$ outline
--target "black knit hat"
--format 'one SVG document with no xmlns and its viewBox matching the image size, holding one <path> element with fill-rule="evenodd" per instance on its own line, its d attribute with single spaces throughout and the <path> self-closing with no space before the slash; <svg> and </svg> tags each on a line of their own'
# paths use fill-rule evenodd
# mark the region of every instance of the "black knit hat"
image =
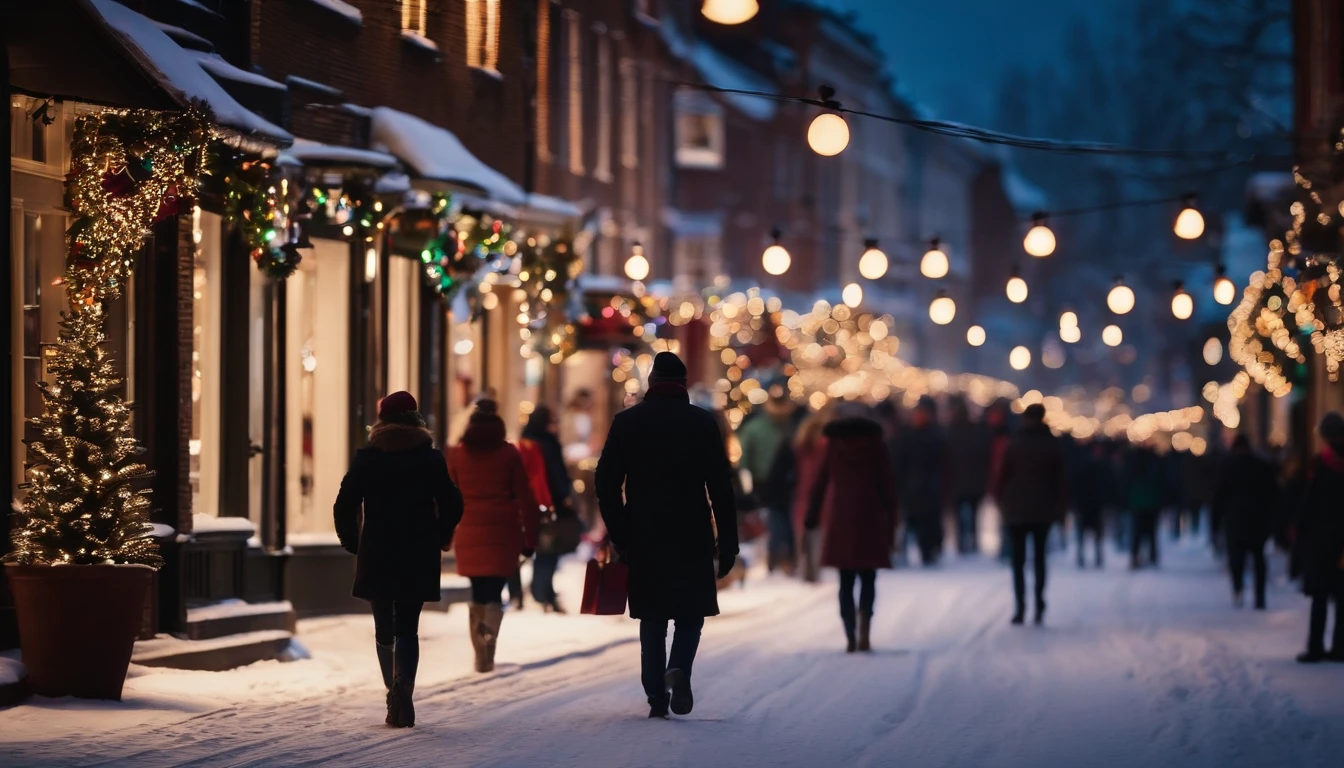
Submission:
<svg viewBox="0 0 1344 768">
<path fill-rule="evenodd" d="M 1046 410 L 1042 404 L 1038 403 L 1034 403 L 1025 407 L 1023 412 L 1023 416 L 1028 422 L 1037 423 L 1043 422 L 1046 415 Z"/>
<path fill-rule="evenodd" d="M 1337 448 L 1344 447 L 1344 416 L 1332 411 L 1325 414 L 1320 421 L 1318 429 L 1321 438 L 1332 447 Z"/>
<path fill-rule="evenodd" d="M 687 368 L 681 359 L 674 353 L 665 351 L 659 353 L 655 356 L 649 378 L 650 383 L 685 383 L 688 376 Z"/>
</svg>

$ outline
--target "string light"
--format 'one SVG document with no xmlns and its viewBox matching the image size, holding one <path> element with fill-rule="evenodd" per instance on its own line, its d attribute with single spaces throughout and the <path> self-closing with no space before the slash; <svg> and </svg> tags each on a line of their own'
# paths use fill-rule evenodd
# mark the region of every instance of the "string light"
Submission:
<svg viewBox="0 0 1344 768">
<path fill-rule="evenodd" d="M 1124 315 L 1132 311 L 1135 305 L 1135 296 L 1133 290 L 1123 283 L 1123 279 L 1117 278 L 1116 283 L 1107 295 L 1107 306 L 1114 314 Z"/>
<path fill-rule="evenodd" d="M 1044 212 L 1039 212 L 1033 215 L 1033 225 L 1027 233 L 1024 239 L 1024 248 L 1029 255 L 1038 258 L 1049 257 L 1056 249 L 1056 239 L 1054 233 L 1046 224 L 1046 216 Z"/>
<path fill-rule="evenodd" d="M 946 254 L 942 249 L 938 238 L 933 238 L 930 242 L 929 250 L 923 255 L 920 265 L 921 274 L 925 277 L 931 279 L 939 279 L 945 277 L 949 271 L 949 260 Z"/>
<path fill-rule="evenodd" d="M 968 344 L 973 347 L 981 347 L 986 341 L 986 332 L 984 328 L 978 325 L 973 325 L 968 328 L 966 336 Z"/>
<path fill-rule="evenodd" d="M 1205 227 L 1204 219 L 1200 212 L 1194 208 L 1194 196 L 1186 196 L 1182 209 L 1175 220 L 1174 229 L 1175 234 L 1182 239 L 1191 240 L 1197 239 L 1203 234 Z"/>
<path fill-rule="evenodd" d="M 1236 287 L 1232 280 L 1226 275 L 1226 267 L 1220 264 L 1217 268 L 1216 273 L 1217 274 L 1213 288 L 1213 296 L 1216 302 L 1225 306 L 1230 305 L 1235 301 L 1236 295 Z"/>
<path fill-rule="evenodd" d="M 1171 303 L 1171 310 L 1174 316 L 1179 320 L 1187 320 L 1192 316 L 1194 308 L 1193 299 L 1190 294 L 1186 292 L 1182 283 L 1177 281 Z"/>
<path fill-rule="evenodd" d="M 758 0 L 704 0 L 702 7 L 702 14 L 709 21 L 724 25 L 736 25 L 741 24 L 755 17 L 759 10 Z"/>
<path fill-rule="evenodd" d="M 1009 301 L 1019 304 L 1025 302 L 1028 297 L 1028 286 L 1025 280 L 1019 276 L 1016 266 L 1012 271 L 1011 276 L 1006 285 L 1006 294 Z"/>
<path fill-rule="evenodd" d="M 773 229 L 771 235 L 773 243 L 764 250 L 762 257 L 762 265 L 766 273 L 775 276 L 783 275 L 787 272 L 791 264 L 791 257 L 789 253 L 780 243 L 781 232 L 777 229 Z"/>
<path fill-rule="evenodd" d="M 842 116 L 833 112 L 820 112 L 810 123 L 807 134 L 808 145 L 813 151 L 822 156 L 830 157 L 840 154 L 848 145 L 850 138 L 850 132 L 847 123 Z"/>
<path fill-rule="evenodd" d="M 1059 334 L 1062 341 L 1072 344 L 1077 343 L 1081 340 L 1081 335 L 1080 328 L 1076 325 L 1061 327 L 1059 330 Z"/>
<path fill-rule="evenodd" d="M 1204 360 L 1207 365 L 1214 366 L 1219 364 L 1223 357 L 1223 346 L 1221 340 L 1216 337 L 1209 337 L 1203 346 L 1202 355 Z"/>
<path fill-rule="evenodd" d="M 1102 342 L 1108 346 L 1115 347 L 1119 346 L 1123 341 L 1123 330 L 1118 326 L 1113 324 L 1105 327 L 1102 332 Z"/>
<path fill-rule="evenodd" d="M 1030 366 L 1032 356 L 1030 350 L 1024 346 L 1017 346 L 1010 352 L 1009 359 L 1010 366 L 1013 370 L 1020 371 L 1026 370 Z"/>
<path fill-rule="evenodd" d="M 937 325 L 949 325 L 955 317 L 956 307 L 954 300 L 940 289 L 930 304 L 929 309 L 929 317 Z"/>
<path fill-rule="evenodd" d="M 851 308 L 857 308 L 862 304 L 863 298 L 863 288 L 857 283 L 849 283 L 842 291 L 842 300 L 845 305 Z"/>
<path fill-rule="evenodd" d="M 858 261 L 858 267 L 861 277 L 870 280 L 877 280 L 883 277 L 888 272 L 889 260 L 885 253 L 878 248 L 878 240 L 870 239 L 865 242 L 865 250 Z"/>
<path fill-rule="evenodd" d="M 650 264 L 644 253 L 643 247 L 639 242 L 635 242 L 632 247 L 632 251 L 624 266 L 625 273 L 628 278 L 635 281 L 644 281 L 650 273 Z"/>
<path fill-rule="evenodd" d="M 1062 313 L 1059 319 L 1059 326 L 1061 329 L 1073 327 L 1078 327 L 1079 321 L 1076 313 L 1070 310 Z"/>
</svg>

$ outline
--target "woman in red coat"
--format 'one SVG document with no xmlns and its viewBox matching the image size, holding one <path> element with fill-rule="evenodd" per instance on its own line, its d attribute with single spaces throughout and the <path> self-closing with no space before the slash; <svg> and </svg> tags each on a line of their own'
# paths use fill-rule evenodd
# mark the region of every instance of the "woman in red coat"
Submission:
<svg viewBox="0 0 1344 768">
<path fill-rule="evenodd" d="M 831 408 L 824 408 L 807 417 L 799 427 L 793 441 L 794 467 L 796 482 L 793 497 L 793 517 L 802 565 L 801 574 L 806 581 L 814 583 L 818 580 L 819 563 L 816 542 L 817 532 L 807 530 L 806 521 L 811 494 L 827 455 L 827 441 L 822 431 L 832 418 Z"/>
<path fill-rule="evenodd" d="M 540 520 L 539 506 L 534 495 L 519 451 L 505 440 L 505 428 L 494 401 L 483 400 L 477 403 L 461 442 L 447 452 L 449 473 L 463 495 L 464 513 L 453 541 L 458 573 L 470 579 L 472 595 L 469 611 L 471 637 L 476 654 L 476 671 L 487 672 L 493 669 L 495 647 L 503 616 L 502 592 L 509 578 L 518 569 L 519 555 L 529 556 L 535 549 Z"/>
<path fill-rule="evenodd" d="M 809 530 L 822 528 L 821 565 L 840 569 L 840 612 L 846 635 L 848 652 L 869 650 L 871 620 L 875 599 L 875 570 L 889 568 L 896 521 L 896 498 L 893 471 L 880 424 L 862 416 L 837 419 L 826 426 L 827 453 L 810 496 L 807 524 Z M 856 580 L 860 583 L 860 598 L 856 617 L 853 591 Z"/>
</svg>

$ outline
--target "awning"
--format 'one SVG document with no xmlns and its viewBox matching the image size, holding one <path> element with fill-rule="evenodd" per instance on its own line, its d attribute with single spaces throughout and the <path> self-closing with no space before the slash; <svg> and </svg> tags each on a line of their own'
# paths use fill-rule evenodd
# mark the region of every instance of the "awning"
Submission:
<svg viewBox="0 0 1344 768">
<path fill-rule="evenodd" d="M 557 197 L 533 193 L 528 195 L 527 202 L 520 210 L 520 215 L 525 221 L 539 225 L 561 226 L 577 224 L 578 220 L 583 216 L 583 209 L 571 202 Z"/>
<path fill-rule="evenodd" d="M 214 121 L 218 126 L 235 131 L 243 138 L 284 146 L 292 142 L 292 136 L 285 130 L 245 108 L 226 91 L 206 70 L 198 59 L 199 52 L 189 52 L 176 43 L 154 21 L 112 0 L 80 0 L 95 21 L 100 21 L 117 41 L 121 43 L 127 56 L 182 108 L 199 102 L 208 108 Z M 264 78 L 233 67 L 219 58 L 221 72 L 227 68 L 252 78 Z"/>
<path fill-rule="evenodd" d="M 380 146 L 406 163 L 419 178 L 435 181 L 483 193 L 492 200 L 514 206 L 526 205 L 528 196 L 517 184 L 473 155 L 452 132 L 412 115 L 386 107 L 377 107 L 372 110 L 371 143 Z"/>
<path fill-rule="evenodd" d="M 383 152 L 352 147 L 330 145 L 295 137 L 293 145 L 281 152 L 277 162 L 282 165 L 300 165 L 308 167 L 365 167 L 386 170 L 398 168 L 398 160 L 393 156 Z"/>
</svg>

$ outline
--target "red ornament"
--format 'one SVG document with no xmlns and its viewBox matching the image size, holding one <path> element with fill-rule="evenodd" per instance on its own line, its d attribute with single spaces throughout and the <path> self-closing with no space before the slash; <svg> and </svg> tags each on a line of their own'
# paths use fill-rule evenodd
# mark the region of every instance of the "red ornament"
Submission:
<svg viewBox="0 0 1344 768">
<path fill-rule="evenodd" d="M 169 187 L 162 198 L 160 206 L 154 218 L 155 223 L 169 217 L 178 215 L 191 206 L 191 199 L 180 194 L 181 190 L 175 183 Z"/>
<path fill-rule="evenodd" d="M 104 173 L 102 182 L 103 190 L 113 197 L 126 197 L 133 193 L 136 185 L 133 179 L 128 175 L 124 173 Z"/>
</svg>

